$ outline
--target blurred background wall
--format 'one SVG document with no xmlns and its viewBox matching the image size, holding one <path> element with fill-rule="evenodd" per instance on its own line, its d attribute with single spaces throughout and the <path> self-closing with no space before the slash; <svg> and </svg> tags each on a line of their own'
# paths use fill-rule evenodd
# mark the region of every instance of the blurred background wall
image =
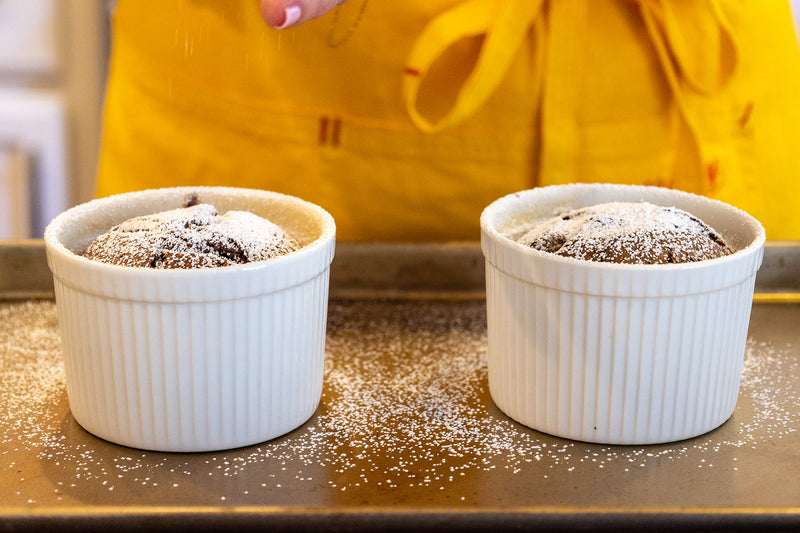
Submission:
<svg viewBox="0 0 800 533">
<path fill-rule="evenodd" d="M 45 226 L 53 216 L 67 207 L 92 198 L 109 36 L 108 27 L 110 3 L 106 0 L 0 0 L 0 240 L 40 237 Z"/>
</svg>

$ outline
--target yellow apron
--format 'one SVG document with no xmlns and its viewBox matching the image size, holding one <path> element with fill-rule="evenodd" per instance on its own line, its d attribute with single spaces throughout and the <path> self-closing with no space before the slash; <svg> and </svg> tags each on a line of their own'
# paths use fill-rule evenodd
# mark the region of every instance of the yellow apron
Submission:
<svg viewBox="0 0 800 533">
<path fill-rule="evenodd" d="M 787 2 L 772 0 L 414 0 L 351 0 L 327 16 L 292 30 L 274 31 L 263 25 L 254 0 L 119 0 L 114 17 L 114 37 L 97 192 L 100 196 L 132 190 L 173 185 L 234 185 L 288 192 L 322 205 L 336 217 L 339 239 L 397 241 L 478 239 L 478 215 L 487 204 L 503 194 L 540 185 L 578 181 L 654 184 L 694 191 L 732 203 L 760 219 L 771 239 L 800 238 L 800 160 L 793 155 L 800 132 L 800 58 Z"/>
</svg>

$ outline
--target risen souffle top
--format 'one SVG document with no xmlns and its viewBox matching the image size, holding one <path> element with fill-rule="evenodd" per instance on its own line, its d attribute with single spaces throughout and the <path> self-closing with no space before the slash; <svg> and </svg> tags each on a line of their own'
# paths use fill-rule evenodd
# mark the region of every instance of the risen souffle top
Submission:
<svg viewBox="0 0 800 533">
<path fill-rule="evenodd" d="M 519 242 L 535 249 L 566 257 L 601 262 L 636 264 L 661 264 L 693 262 L 716 258 L 730 254 L 732 250 L 715 230 L 693 215 L 678 208 L 658 206 L 648 203 L 613 202 L 594 205 L 567 212 L 540 223 L 520 238 Z"/>
<path fill-rule="evenodd" d="M 181 208 L 133 218 L 113 227 L 93 241 L 84 254 L 87 258 L 116 265 L 162 269 L 189 269 L 219 267 L 265 260 L 289 253 L 299 248 L 298 243 L 279 226 L 250 212 L 242 211 L 228 211 L 221 216 L 213 205 L 201 203 Z"/>
</svg>

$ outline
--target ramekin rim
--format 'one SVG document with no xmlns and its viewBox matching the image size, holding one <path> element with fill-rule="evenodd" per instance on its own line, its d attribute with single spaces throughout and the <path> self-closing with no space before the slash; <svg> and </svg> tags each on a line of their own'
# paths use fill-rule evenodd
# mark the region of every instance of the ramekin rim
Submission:
<svg viewBox="0 0 800 533">
<path fill-rule="evenodd" d="M 220 271 L 230 273 L 257 270 L 281 269 L 284 264 L 302 260 L 306 256 L 317 253 L 319 249 L 334 245 L 336 232 L 335 220 L 329 212 L 318 205 L 293 195 L 272 191 L 239 187 L 217 186 L 179 186 L 156 189 L 147 189 L 118 194 L 101 198 L 96 198 L 69 208 L 58 215 L 46 226 L 43 236 L 46 251 L 57 255 L 62 259 L 84 268 L 107 274 L 116 274 L 125 276 L 156 277 L 162 279 L 173 277 L 188 277 L 201 278 L 209 276 L 217 276 Z M 183 269 L 159 269 L 111 264 L 90 259 L 71 251 L 55 233 L 62 222 L 72 214 L 134 194 L 152 194 L 169 191 L 180 192 L 211 191 L 223 193 L 228 192 L 243 193 L 247 192 L 288 199 L 293 202 L 297 202 L 317 212 L 323 221 L 321 233 L 317 238 L 292 252 L 265 260 L 215 267 Z"/>
</svg>

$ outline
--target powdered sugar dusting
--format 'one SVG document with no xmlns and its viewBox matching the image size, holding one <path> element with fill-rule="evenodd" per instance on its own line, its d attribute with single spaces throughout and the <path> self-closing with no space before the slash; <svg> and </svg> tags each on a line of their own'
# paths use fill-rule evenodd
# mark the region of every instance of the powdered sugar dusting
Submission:
<svg viewBox="0 0 800 533">
<path fill-rule="evenodd" d="M 511 421 L 496 409 L 487 391 L 485 302 L 335 302 L 330 306 L 324 393 L 318 413 L 306 424 L 285 437 L 258 446 L 210 454 L 168 454 L 133 450 L 109 444 L 83 432 L 68 415 L 54 304 L 50 302 L 0 303 L 0 339 L 3 343 L 0 376 L 0 476 L 9 482 L 0 485 L 0 500 L 12 504 L 47 504 L 93 502 L 122 505 L 188 503 L 298 505 L 297 494 L 319 504 L 388 501 L 410 504 L 495 502 L 504 503 L 583 501 L 580 486 L 588 482 L 601 484 L 584 503 L 598 504 L 614 490 L 633 490 L 638 482 L 660 480 L 649 491 L 670 492 L 660 484 L 673 469 L 682 468 L 678 480 L 684 480 L 687 467 L 699 471 L 695 484 L 706 478 L 717 487 L 744 471 L 741 480 L 766 475 L 762 455 L 775 452 L 777 443 L 795 437 L 800 423 L 800 369 L 792 346 L 754 337 L 748 341 L 738 406 L 733 418 L 717 431 L 688 441 L 656 446 L 607 446 L 568 441 L 539 433 Z M 721 505 L 732 505 L 730 493 L 720 490 Z"/>
<path fill-rule="evenodd" d="M 291 252 L 299 247 L 296 241 L 277 225 L 252 213 L 244 211 L 229 211 L 219 216 L 214 206 L 207 204 L 197 204 L 186 207 L 138 217 L 122 222 L 100 236 L 90 245 L 84 255 L 90 259 L 118 265 L 154 268 L 203 268 L 225 266 L 264 260 Z"/>
<path fill-rule="evenodd" d="M 518 240 L 521 244 L 562 256 L 601 262 L 640 264 L 657 264 L 693 262 L 727 255 L 732 252 L 716 231 L 694 216 L 678 208 L 658 206 L 645 202 L 611 202 L 573 210 L 542 222 L 526 233 Z"/>
</svg>

